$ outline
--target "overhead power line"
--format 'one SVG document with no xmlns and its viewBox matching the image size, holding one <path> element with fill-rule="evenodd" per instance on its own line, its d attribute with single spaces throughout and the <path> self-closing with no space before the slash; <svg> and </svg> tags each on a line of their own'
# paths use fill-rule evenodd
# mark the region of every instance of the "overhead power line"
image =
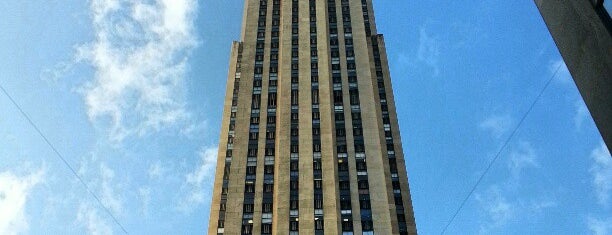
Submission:
<svg viewBox="0 0 612 235">
<path fill-rule="evenodd" d="M 527 117 L 533 109 L 535 105 L 541 97 L 554 78 L 555 78 L 563 63 L 560 63 L 553 74 L 548 80 L 544 86 L 531 104 L 529 108 L 522 117 L 511 133 L 507 138 L 502 146 L 496 154 L 494 158 L 490 161 L 486 169 L 480 176 L 476 182 L 473 186 L 468 194 L 463 200 L 451 218 L 447 223 L 443 229 L 440 234 L 444 234 L 452 223 L 456 217 L 460 212 L 468 200 L 496 161 L 501 155 L 504 149 L 506 148 L 510 141 L 515 135 Z"/>
<path fill-rule="evenodd" d="M 85 188 L 88 192 L 106 212 L 121 229 L 125 234 L 129 234 L 124 227 L 113 214 L 108 207 L 104 205 L 97 195 L 90 189 L 83 179 L 75 170 L 66 160 L 63 156 L 54 146 L 31 119 L 23 110 L 21 107 L 12 97 L 5 89 L 0 83 L 0 88 L 2 91 L 19 111 L 21 114 L 36 131 L 40 136 L 52 150 L 55 154 L 78 180 Z"/>
</svg>

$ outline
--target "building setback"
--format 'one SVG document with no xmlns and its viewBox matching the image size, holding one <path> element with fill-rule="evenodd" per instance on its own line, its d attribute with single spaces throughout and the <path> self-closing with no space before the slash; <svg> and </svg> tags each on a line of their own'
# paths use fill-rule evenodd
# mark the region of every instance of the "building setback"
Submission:
<svg viewBox="0 0 612 235">
<path fill-rule="evenodd" d="M 383 36 L 377 33 L 371 0 L 245 0 L 241 41 L 233 42 L 230 63 L 208 234 L 401 234 L 417 234 L 403 153 Z"/>
</svg>

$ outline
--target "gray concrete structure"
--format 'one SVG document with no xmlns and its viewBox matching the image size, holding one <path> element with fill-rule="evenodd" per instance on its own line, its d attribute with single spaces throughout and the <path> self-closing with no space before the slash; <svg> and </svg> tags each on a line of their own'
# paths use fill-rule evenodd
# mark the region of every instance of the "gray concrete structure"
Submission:
<svg viewBox="0 0 612 235">
<path fill-rule="evenodd" d="M 245 6 L 241 41 L 233 43 L 230 62 L 208 234 L 226 234 L 353 235 L 400 235 L 417 234 L 412 205 L 383 36 L 376 33 L 372 4 L 372 0 L 245 0 Z"/>
<path fill-rule="evenodd" d="M 612 37 L 610 17 L 602 5 L 604 0 L 534 0 L 537 6 L 585 102 L 608 148 L 612 150 Z"/>
</svg>

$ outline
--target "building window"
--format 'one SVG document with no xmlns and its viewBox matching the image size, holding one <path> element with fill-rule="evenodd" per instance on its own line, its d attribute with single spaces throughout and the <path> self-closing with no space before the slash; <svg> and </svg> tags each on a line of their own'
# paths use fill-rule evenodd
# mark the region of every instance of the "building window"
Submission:
<svg viewBox="0 0 612 235">
<path fill-rule="evenodd" d="M 348 165 L 347 161 L 343 160 L 340 160 L 338 164 L 338 171 L 348 171 Z"/>
<path fill-rule="evenodd" d="M 268 165 L 264 166 L 264 174 L 274 174 L 274 166 L 272 165 Z"/>
<path fill-rule="evenodd" d="M 271 203 L 263 203 L 262 210 L 263 213 L 270 213 L 272 212 L 273 204 Z"/>
<path fill-rule="evenodd" d="M 316 160 L 314 161 L 313 162 L 313 169 L 316 170 L 322 170 L 322 164 L 320 160 Z"/>
<path fill-rule="evenodd" d="M 343 221 L 342 224 L 342 230 L 345 231 L 351 231 L 353 230 L 353 226 L 352 221 Z"/>
<path fill-rule="evenodd" d="M 298 90 L 292 90 L 291 95 L 291 105 L 298 105 L 299 99 L 299 95 Z"/>
<path fill-rule="evenodd" d="M 358 188 L 361 189 L 367 189 L 369 188 L 368 181 L 366 180 L 362 180 L 358 181 Z"/>
<path fill-rule="evenodd" d="M 363 209 L 367 209 L 367 210 L 371 209 L 370 200 L 369 201 L 369 196 L 365 197 L 364 196 L 360 196 L 360 208 Z"/>
<path fill-rule="evenodd" d="M 318 89 L 314 89 L 313 91 L 312 89 L 312 103 L 315 104 L 319 104 L 319 91 Z"/>
<path fill-rule="evenodd" d="M 340 190 L 349 190 L 350 188 L 350 182 L 348 181 L 341 181 L 340 180 L 339 185 Z"/>
<path fill-rule="evenodd" d="M 245 187 L 245 193 L 253 193 L 255 192 L 255 188 L 254 184 L 250 183 L 251 184 L 246 184 Z"/>
<path fill-rule="evenodd" d="M 297 161 L 292 161 L 290 164 L 290 170 L 293 171 L 298 171 L 299 169 L 299 162 Z"/>
<path fill-rule="evenodd" d="M 245 235 L 252 234 L 252 226 L 253 228 L 252 224 L 246 224 L 248 225 L 243 225 L 242 228 L 242 234 Z"/>
<path fill-rule="evenodd" d="M 322 189 L 322 180 L 314 180 L 314 188 L 317 189 Z"/>
<path fill-rule="evenodd" d="M 297 210 L 299 207 L 299 201 L 294 199 L 290 200 L 290 209 L 293 210 Z"/>
<path fill-rule="evenodd" d="M 256 174 L 256 166 L 247 166 L 246 170 L 246 174 L 248 175 L 252 175 Z"/>
<path fill-rule="evenodd" d="M 323 200 L 321 199 L 315 199 L 314 204 L 314 208 L 317 209 L 322 209 L 323 207 Z"/>
<path fill-rule="evenodd" d="M 291 153 L 296 153 L 300 152 L 300 147 L 296 144 L 292 144 L 291 147 Z"/>
<path fill-rule="evenodd" d="M 253 206 L 254 208 L 253 204 L 244 204 L 243 208 L 243 212 L 246 213 L 253 213 Z"/>
<path fill-rule="evenodd" d="M 324 225 L 323 227 L 324 224 L 323 222 L 324 222 L 322 219 L 316 218 L 315 219 L 315 230 L 322 230 L 324 229 Z"/>
<path fill-rule="evenodd" d="M 276 120 L 276 116 L 268 116 L 267 119 L 267 123 L 270 124 L 275 124 Z"/>
<path fill-rule="evenodd" d="M 334 91 L 333 95 L 334 99 L 334 103 L 337 105 L 341 105 L 343 102 L 343 98 L 342 91 Z"/>
<path fill-rule="evenodd" d="M 277 102 L 276 95 L 276 93 L 269 93 L 268 96 L 268 107 L 275 107 Z"/>
<path fill-rule="evenodd" d="M 272 230 L 272 224 L 262 224 L 262 234 L 271 234 Z"/>
<path fill-rule="evenodd" d="M 298 231 L 299 229 L 299 222 L 297 221 L 290 221 L 290 231 Z"/>
<path fill-rule="evenodd" d="M 298 190 L 299 188 L 299 181 L 295 180 L 291 180 L 293 181 L 290 181 L 290 190 Z"/>
<path fill-rule="evenodd" d="M 312 115 L 312 119 L 315 120 L 320 120 L 320 112 L 313 112 Z"/>
</svg>

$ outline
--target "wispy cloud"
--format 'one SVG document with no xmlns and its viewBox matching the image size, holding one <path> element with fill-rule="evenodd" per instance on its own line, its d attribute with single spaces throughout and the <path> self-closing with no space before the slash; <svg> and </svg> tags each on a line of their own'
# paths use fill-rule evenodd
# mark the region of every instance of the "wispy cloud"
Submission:
<svg viewBox="0 0 612 235">
<path fill-rule="evenodd" d="M 490 132 L 493 137 L 498 138 L 502 137 L 503 135 L 507 133 L 510 128 L 511 128 L 513 123 L 513 119 L 508 115 L 492 115 L 484 120 L 479 124 L 479 128 L 482 130 Z"/>
<path fill-rule="evenodd" d="M 475 194 L 475 198 L 479 203 L 483 211 L 486 218 L 486 222 L 480 226 L 480 234 L 491 234 L 490 230 L 501 227 L 516 216 L 516 207 L 509 202 L 503 195 L 500 189 L 496 186 L 492 186 L 483 194 Z"/>
<path fill-rule="evenodd" d="M 588 228 L 591 232 L 591 234 L 596 235 L 608 235 L 612 234 L 612 217 L 604 219 L 596 219 L 598 218 L 589 217 L 587 220 L 587 224 Z"/>
<path fill-rule="evenodd" d="M 590 118 L 590 114 L 582 98 L 578 98 L 575 103 L 575 107 L 574 122 L 576 130 L 580 130 L 581 129 L 584 122 Z"/>
<path fill-rule="evenodd" d="M 564 83 L 573 84 L 573 80 L 571 75 L 565 63 L 562 58 L 559 58 L 559 59 L 551 61 L 549 64 L 549 70 L 552 76 L 558 67 L 559 69 L 556 76 L 558 80 Z"/>
<path fill-rule="evenodd" d="M 77 215 L 77 223 L 84 227 L 88 234 L 93 235 L 105 235 L 114 234 L 112 229 L 106 220 L 100 217 L 98 210 L 93 207 L 93 206 L 86 203 L 81 203 L 78 210 Z"/>
<path fill-rule="evenodd" d="M 518 179 L 524 169 L 529 168 L 535 168 L 539 167 L 539 163 L 537 161 L 537 155 L 534 148 L 529 142 L 522 141 L 518 143 L 518 147 L 511 152 L 509 158 L 508 164 L 508 168 L 514 179 Z"/>
<path fill-rule="evenodd" d="M 201 159 L 201 162 L 196 169 L 185 176 L 185 181 L 183 187 L 186 191 L 185 197 L 180 200 L 178 205 L 178 209 L 187 213 L 191 211 L 194 207 L 206 202 L 210 199 L 211 192 L 210 191 L 214 176 L 218 152 L 218 148 L 214 147 L 201 149 L 199 155 Z"/>
<path fill-rule="evenodd" d="M 485 219 L 481 223 L 479 234 L 491 234 L 500 233 L 493 231 L 501 229 L 509 223 L 521 219 L 521 217 L 530 217 L 530 219 L 534 219 L 542 215 L 547 210 L 557 207 L 558 205 L 554 199 L 549 197 L 539 197 L 526 200 L 522 198 L 512 197 L 515 192 L 499 186 L 495 184 L 489 187 L 484 193 L 475 193 L 475 198 L 479 205 Z"/>
<path fill-rule="evenodd" d="M 102 123 L 110 127 L 109 135 L 113 141 L 120 141 L 129 136 L 146 134 L 152 131 L 157 131 L 186 121 L 190 115 L 185 109 L 184 86 L 188 56 L 197 43 L 197 38 L 194 31 L 195 11 L 197 7 L 197 0 L 158 0 L 154 1 L 138 0 L 91 0 L 90 7 L 95 40 L 79 47 L 77 55 L 79 61 L 88 63 L 95 69 L 95 77 L 81 89 L 83 94 L 90 120 L 97 123 Z"/>
<path fill-rule="evenodd" d="M 101 182 L 100 183 L 100 191 L 101 191 L 100 195 L 102 203 L 111 210 L 115 216 L 119 215 L 123 213 L 123 203 L 121 199 L 121 195 L 116 189 L 120 185 L 116 182 L 114 182 L 115 175 L 114 171 L 104 164 L 101 164 L 100 167 Z"/>
<path fill-rule="evenodd" d="M 439 40 L 427 32 L 425 27 L 421 27 L 419 34 L 419 44 L 417 54 L 417 60 L 424 63 L 433 69 L 433 76 L 438 76 L 440 72 L 439 62 L 440 52 L 440 44 Z"/>
<path fill-rule="evenodd" d="M 589 171 L 590 171 L 592 178 L 592 183 L 597 200 L 599 204 L 605 207 L 609 207 L 612 190 L 612 158 L 609 151 L 603 141 L 599 146 L 592 151 L 590 156 L 594 161 Z"/>
<path fill-rule="evenodd" d="M 14 235 L 15 234 L 22 234 L 28 232 L 29 226 L 25 209 L 27 201 L 30 196 L 31 190 L 37 185 L 44 182 L 45 170 L 42 168 L 26 176 L 21 177 L 12 172 L 8 171 L 0 173 L 0 234 Z"/>
</svg>

